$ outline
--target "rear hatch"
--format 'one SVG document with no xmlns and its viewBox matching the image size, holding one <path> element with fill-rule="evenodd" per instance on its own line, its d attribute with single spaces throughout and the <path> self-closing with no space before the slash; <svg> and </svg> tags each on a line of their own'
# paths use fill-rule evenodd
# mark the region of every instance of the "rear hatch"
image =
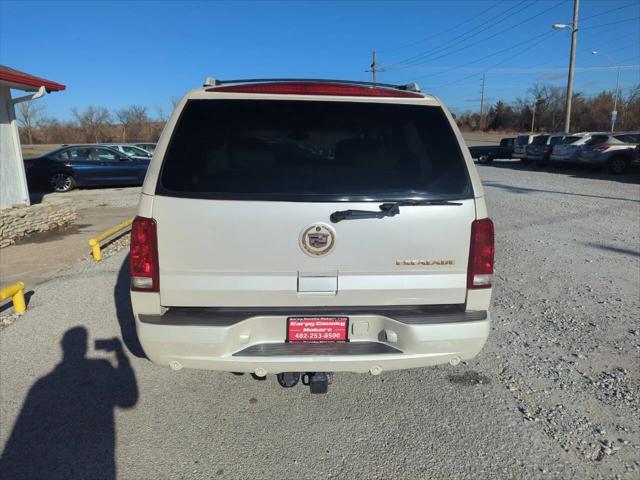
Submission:
<svg viewBox="0 0 640 480">
<path fill-rule="evenodd" d="M 153 204 L 153 216 L 157 223 L 161 303 L 166 306 L 336 306 L 439 304 L 461 304 L 465 302 L 471 223 L 476 217 L 472 186 L 459 143 L 441 107 L 416 102 L 392 103 L 369 98 L 288 97 L 281 94 L 255 100 L 249 94 L 233 99 L 212 92 L 211 99 L 188 100 L 180 116 L 165 155 Z M 455 202 L 448 205 L 400 206 L 398 216 L 331 222 L 331 213 L 352 209 L 380 212 L 380 204 L 409 199 L 426 199 Z"/>
</svg>

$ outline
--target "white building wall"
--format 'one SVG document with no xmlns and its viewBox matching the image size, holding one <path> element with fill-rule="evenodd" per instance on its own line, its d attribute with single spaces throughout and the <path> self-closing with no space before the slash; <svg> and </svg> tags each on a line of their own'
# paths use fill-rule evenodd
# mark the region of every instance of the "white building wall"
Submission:
<svg viewBox="0 0 640 480">
<path fill-rule="evenodd" d="M 11 100 L 10 88 L 0 85 L 0 209 L 20 205 L 30 205 L 29 195 L 24 167 L 14 106 Z"/>
</svg>

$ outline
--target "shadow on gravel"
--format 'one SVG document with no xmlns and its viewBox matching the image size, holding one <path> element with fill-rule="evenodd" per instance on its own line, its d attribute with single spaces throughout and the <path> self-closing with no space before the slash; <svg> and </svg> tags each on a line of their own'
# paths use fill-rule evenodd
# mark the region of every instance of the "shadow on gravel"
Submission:
<svg viewBox="0 0 640 480">
<path fill-rule="evenodd" d="M 573 196 L 604 199 L 640 203 L 640 200 L 628 198 L 615 197 L 595 195 L 561 191 L 555 190 L 539 189 L 524 187 L 519 187 L 498 182 L 488 181 L 484 181 L 482 186 L 484 186 L 502 189 L 510 192 L 519 194 L 540 193 L 548 193 Z"/>
<path fill-rule="evenodd" d="M 605 169 L 596 170 L 581 168 L 580 166 L 555 168 L 549 167 L 538 167 L 533 164 L 525 165 L 519 160 L 496 160 L 490 163 L 482 165 L 485 166 L 491 166 L 497 168 L 536 172 L 547 172 L 567 175 L 576 178 L 582 178 L 600 180 L 614 181 L 622 183 L 636 184 L 640 183 L 640 168 L 636 167 L 632 167 L 627 173 L 620 175 L 609 174 Z"/>
<path fill-rule="evenodd" d="M 584 245 L 603 250 L 621 254 L 626 255 L 636 256 L 640 256 L 640 251 L 608 245 L 595 243 L 596 242 L 582 242 Z"/>
<path fill-rule="evenodd" d="M 50 373 L 37 380 L 30 390 L 0 459 L 0 471 L 5 479 L 47 479 L 74 478 L 116 480 L 114 407 L 131 408 L 138 402 L 138 388 L 134 373 L 119 339 L 96 340 L 96 348 L 115 353 L 116 368 L 107 359 L 86 359 L 88 334 L 84 326 L 68 329 L 61 341 L 63 359 Z"/>
<path fill-rule="evenodd" d="M 469 386 L 481 384 L 490 384 L 491 382 L 490 378 L 484 375 L 478 373 L 474 371 L 468 371 L 461 374 L 449 375 L 448 380 L 452 383 L 465 386 Z"/>
<path fill-rule="evenodd" d="M 126 347 L 133 356 L 140 358 L 147 358 L 139 341 L 136 330 L 134 316 L 131 305 L 130 294 L 130 285 L 129 256 L 127 255 L 118 273 L 117 281 L 114 290 L 114 299 L 117 317 L 121 332 L 122 339 Z"/>
</svg>

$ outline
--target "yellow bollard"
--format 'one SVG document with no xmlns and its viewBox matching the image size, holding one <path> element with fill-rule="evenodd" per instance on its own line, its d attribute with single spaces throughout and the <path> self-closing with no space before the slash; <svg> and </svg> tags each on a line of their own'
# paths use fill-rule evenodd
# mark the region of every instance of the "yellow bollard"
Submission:
<svg viewBox="0 0 640 480">
<path fill-rule="evenodd" d="M 90 245 L 92 250 L 92 254 L 94 261 L 98 262 L 102 260 L 101 250 L 100 243 L 95 239 L 90 239 L 89 242 Z"/>
<path fill-rule="evenodd" d="M 13 305 L 15 313 L 23 313 L 26 309 L 26 303 L 24 295 L 24 290 L 25 286 L 24 282 L 17 282 L 5 288 L 0 290 L 0 300 L 4 300 L 10 297 L 12 298 Z"/>
<path fill-rule="evenodd" d="M 92 254 L 94 261 L 98 262 L 102 260 L 100 242 L 108 238 L 130 226 L 133 222 L 133 218 L 131 218 L 102 233 L 98 236 L 89 240 L 89 244 L 92 250 Z"/>
</svg>

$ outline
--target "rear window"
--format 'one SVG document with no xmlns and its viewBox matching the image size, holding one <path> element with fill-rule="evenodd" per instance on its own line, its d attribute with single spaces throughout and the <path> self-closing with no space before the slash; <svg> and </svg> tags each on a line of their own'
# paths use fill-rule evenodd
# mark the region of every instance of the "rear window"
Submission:
<svg viewBox="0 0 640 480">
<path fill-rule="evenodd" d="M 157 190 L 159 194 L 200 198 L 249 199 L 304 201 L 369 201 L 411 198 L 469 198 L 473 195 L 464 159 L 457 140 L 441 107 L 352 102 L 257 100 L 191 100 L 187 104 L 177 124 L 165 157 Z"/>
<path fill-rule="evenodd" d="M 605 142 L 609 139 L 609 135 L 593 135 L 585 144 L 589 146 L 592 146 L 601 144 Z"/>
<path fill-rule="evenodd" d="M 516 139 L 516 145 L 520 146 L 525 145 L 527 145 L 529 140 L 529 136 L 528 135 L 524 135 L 522 136 L 518 136 Z"/>
</svg>

